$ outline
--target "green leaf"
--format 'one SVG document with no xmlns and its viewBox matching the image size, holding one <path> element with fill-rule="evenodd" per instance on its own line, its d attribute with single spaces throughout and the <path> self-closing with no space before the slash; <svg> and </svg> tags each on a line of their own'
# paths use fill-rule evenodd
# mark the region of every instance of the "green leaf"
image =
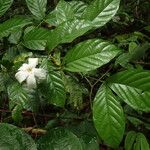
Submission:
<svg viewBox="0 0 150 150">
<path fill-rule="evenodd" d="M 106 24 L 116 13 L 119 7 L 120 1 L 121 0 L 94 0 L 87 8 L 85 11 L 84 15 L 82 16 L 84 19 L 92 21 L 93 28 L 94 27 L 100 27 Z"/>
<path fill-rule="evenodd" d="M 11 149 L 16 150 L 37 150 L 36 145 L 31 137 L 23 131 L 15 126 L 5 123 L 0 123 L 0 149 L 3 150 L 13 150 Z"/>
<path fill-rule="evenodd" d="M 82 108 L 83 100 L 83 93 L 85 93 L 86 89 L 84 88 L 82 84 L 81 84 L 76 80 L 73 78 L 69 76 L 65 76 L 64 78 L 65 82 L 65 86 L 66 90 L 69 94 L 69 100 L 67 101 L 68 103 L 69 104 L 74 107 L 78 109 L 81 109 Z"/>
<path fill-rule="evenodd" d="M 12 18 L 6 21 L 1 24 L 0 25 L 0 38 L 8 36 L 8 35 L 17 29 L 17 30 L 27 25 L 32 23 L 28 18 L 22 17 L 18 17 L 16 18 Z"/>
<path fill-rule="evenodd" d="M 99 150 L 99 145 L 97 139 L 92 137 L 88 135 L 83 135 L 80 139 L 82 143 L 83 150 Z"/>
<path fill-rule="evenodd" d="M 72 19 L 79 18 L 80 18 L 84 11 L 86 7 L 85 3 L 84 3 L 81 1 L 75 1 L 67 2 L 63 0 L 60 0 L 56 7 L 47 17 L 46 22 L 50 24 L 50 25 L 57 26 L 62 23 L 66 21 L 68 21 Z"/>
<path fill-rule="evenodd" d="M 34 50 L 45 50 L 45 49 L 47 42 L 48 35 L 50 34 L 50 31 L 47 30 L 43 28 L 35 28 L 25 34 L 23 39 L 24 41 L 23 40 L 23 45 L 28 48 Z"/>
<path fill-rule="evenodd" d="M 73 10 L 72 9 L 71 5 L 67 2 L 63 1 L 65 0 L 60 0 L 55 9 L 55 10 L 50 13 L 46 18 L 47 18 L 46 21 L 48 23 L 51 25 L 57 26 L 62 23 L 66 21 L 74 18 Z"/>
<path fill-rule="evenodd" d="M 97 134 L 95 127 L 94 127 L 92 122 L 89 122 L 86 120 L 82 122 L 78 125 L 73 125 L 75 126 L 69 125 L 72 127 L 68 128 L 81 139 L 80 140 L 82 143 L 83 150 L 99 150 L 99 146 Z"/>
<path fill-rule="evenodd" d="M 81 19 L 81 15 L 82 16 L 84 12 L 87 7 L 87 6 L 84 2 L 80 1 L 72 1 L 68 3 L 71 5 L 71 9 L 73 10 L 74 14 L 74 16 L 78 18 L 79 19 Z"/>
<path fill-rule="evenodd" d="M 42 20 L 45 16 L 47 1 L 48 0 L 26 0 L 26 1 L 28 8 L 31 12 L 36 18 L 38 20 Z"/>
<path fill-rule="evenodd" d="M 64 85 L 61 74 L 59 71 L 49 71 L 49 73 L 47 77 L 47 82 L 49 85 L 49 91 L 51 94 L 50 102 L 53 104 L 57 106 L 59 106 L 63 107 L 65 103 L 66 97 L 66 95 Z"/>
<path fill-rule="evenodd" d="M 9 42 L 13 44 L 17 44 L 19 41 L 22 35 L 22 30 L 18 30 L 16 31 L 10 35 L 9 39 L 8 37 Z"/>
<path fill-rule="evenodd" d="M 120 143 L 122 139 L 124 133 L 125 125 L 123 110 L 120 104 L 107 85 L 105 85 L 105 84 L 101 86 L 96 95 L 94 100 L 93 107 L 93 119 L 96 129 L 97 130 L 99 135 L 104 141 L 105 142 L 112 147 L 117 147 Z"/>
<path fill-rule="evenodd" d="M 48 71 L 47 75 L 46 84 L 47 87 L 48 97 L 50 103 L 55 105 L 58 106 L 63 107 L 65 103 L 66 97 L 66 95 L 64 83 L 62 77 L 61 72 L 59 71 L 54 70 L 54 69 L 50 63 L 48 59 L 44 59 L 46 60 L 43 60 L 42 64 L 41 64 L 43 68 L 44 68 Z"/>
<path fill-rule="evenodd" d="M 17 83 L 12 83 L 14 84 L 10 84 L 7 89 L 8 93 L 8 95 L 10 102 L 9 100 L 9 105 L 10 109 L 12 109 L 17 105 L 21 105 L 23 109 L 24 108 L 28 108 L 28 100 L 29 102 L 32 98 L 32 95 L 30 94 L 31 90 L 30 91 L 27 89 L 21 86 L 21 84 Z"/>
<path fill-rule="evenodd" d="M 140 146 L 139 149 L 142 150 L 150 150 L 150 148 L 146 138 L 144 135 L 145 134 L 139 133 L 137 133 L 137 138 L 136 142 L 138 142 Z M 135 144 L 136 144 L 136 143 L 135 142 Z M 135 148 L 135 150 L 136 150 L 136 149 Z"/>
<path fill-rule="evenodd" d="M 5 91 L 4 78 L 4 77 L 3 73 L 0 73 L 0 92 Z"/>
<path fill-rule="evenodd" d="M 47 45 L 50 50 L 54 48 L 59 44 L 64 43 L 69 43 L 73 41 L 73 40 L 87 32 L 90 28 L 91 30 L 90 22 L 85 20 L 80 20 L 76 19 L 74 20 L 70 20 L 63 23 L 59 25 L 56 29 L 52 30 L 51 34 L 49 36 Z"/>
<path fill-rule="evenodd" d="M 13 0 L 0 0 L 0 16 L 1 16 L 9 9 L 13 2 Z"/>
<path fill-rule="evenodd" d="M 91 39 L 93 40 L 88 40 L 80 43 L 70 50 L 66 55 L 64 59 L 65 69 L 74 72 L 83 72 L 93 70 L 107 63 L 115 57 L 120 51 L 116 46 L 106 41 L 99 39 Z"/>
<path fill-rule="evenodd" d="M 50 130 L 45 136 L 41 137 L 38 141 L 38 146 L 39 144 L 38 150 L 57 150 L 55 149 L 61 150 L 59 149 L 64 150 L 84 150 L 82 149 L 82 145 L 81 143 L 77 137 L 77 136 L 73 134 L 73 133 L 68 130 L 61 128 L 57 128 Z"/>
<path fill-rule="evenodd" d="M 131 69 L 133 70 L 128 70 L 117 73 L 109 78 L 108 80 L 110 88 L 123 100 L 129 105 L 133 108 L 137 110 L 146 111 L 150 111 L 150 100 L 149 102 L 150 96 L 150 71 L 146 70 L 145 70 Z"/>
<path fill-rule="evenodd" d="M 129 132 L 128 133 L 125 139 L 125 150 L 133 150 L 134 143 L 136 139 L 136 135 L 137 137 L 136 132 L 132 131 L 131 131 Z"/>
<path fill-rule="evenodd" d="M 21 122 L 23 118 L 22 115 L 22 111 L 23 109 L 21 105 L 16 105 L 13 110 L 12 112 L 12 116 L 13 120 L 17 123 L 20 123 Z"/>
</svg>

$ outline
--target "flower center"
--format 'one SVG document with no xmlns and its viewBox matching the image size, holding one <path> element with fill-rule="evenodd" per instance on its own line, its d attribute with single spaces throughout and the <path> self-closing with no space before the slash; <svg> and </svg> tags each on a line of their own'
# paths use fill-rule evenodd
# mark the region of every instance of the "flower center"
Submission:
<svg viewBox="0 0 150 150">
<path fill-rule="evenodd" d="M 32 72 L 32 68 L 30 67 L 26 69 L 28 70 L 27 71 L 30 73 Z"/>
</svg>

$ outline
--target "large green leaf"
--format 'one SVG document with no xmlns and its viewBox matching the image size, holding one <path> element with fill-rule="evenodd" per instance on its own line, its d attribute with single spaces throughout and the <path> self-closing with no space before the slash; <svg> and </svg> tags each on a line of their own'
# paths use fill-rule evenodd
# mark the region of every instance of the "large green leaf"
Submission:
<svg viewBox="0 0 150 150">
<path fill-rule="evenodd" d="M 6 21 L 1 24 L 0 25 L 0 38 L 4 37 L 9 35 L 9 34 L 17 29 L 19 29 L 27 25 L 32 23 L 28 18 L 22 17 L 15 17 L 17 18 L 12 18 Z"/>
<path fill-rule="evenodd" d="M 87 32 L 90 28 L 91 30 L 90 22 L 85 20 L 80 20 L 77 19 L 73 20 L 67 21 L 59 25 L 56 29 L 52 30 L 52 32 L 49 36 L 48 41 L 48 47 L 50 50 L 54 48 L 59 44 L 64 43 L 69 43 L 73 41 L 73 40 Z"/>
<path fill-rule="evenodd" d="M 47 3 L 47 0 L 26 0 L 27 5 L 32 14 L 37 18 L 35 19 L 42 20 L 45 16 L 46 7 Z"/>
<path fill-rule="evenodd" d="M 34 50 L 45 50 L 45 49 L 47 42 L 48 35 L 50 34 L 50 31 L 47 30 L 43 28 L 35 28 L 25 34 L 23 39 L 24 41 L 23 40 L 23 45 L 28 48 Z"/>
<path fill-rule="evenodd" d="M 89 71 L 97 68 L 107 63 L 117 55 L 120 50 L 114 45 L 106 41 L 99 39 L 93 39 L 91 40 L 85 41 L 81 43 L 80 43 L 70 50 L 66 55 L 64 59 L 65 69 L 66 69 L 73 72 L 80 72 Z"/>
<path fill-rule="evenodd" d="M 107 85 L 106 86 L 105 84 L 101 86 L 97 93 L 93 103 L 93 119 L 94 123 L 99 135 L 104 141 L 105 142 L 112 147 L 117 147 L 121 141 L 124 133 L 125 125 L 123 110 L 120 104 Z"/>
<path fill-rule="evenodd" d="M 10 7 L 13 2 L 13 0 L 0 0 L 0 16 L 2 16 Z"/>
<path fill-rule="evenodd" d="M 57 6 L 46 18 L 47 18 L 46 21 L 48 23 L 51 25 L 57 26 L 62 23 L 66 21 L 68 21 L 72 19 L 75 19 L 75 17 L 80 18 L 84 11 L 86 7 L 86 4 L 81 1 L 75 1 L 67 2 L 63 0 L 60 0 Z"/>
<path fill-rule="evenodd" d="M 120 1 L 121 0 L 96 0 L 94 1 L 89 5 L 85 11 L 84 15 L 83 16 L 84 19 L 92 21 L 93 28 L 94 27 L 100 27 L 107 23 L 116 13 L 119 7 Z"/>
<path fill-rule="evenodd" d="M 57 128 L 50 130 L 45 136 L 41 137 L 38 141 L 38 150 L 57 150 L 55 149 L 60 150 L 84 150 L 82 149 L 82 145 L 81 143 L 77 137 L 77 136 L 73 134 L 73 133 L 68 130 L 61 128 Z"/>
<path fill-rule="evenodd" d="M 15 126 L 5 123 L 0 123 L 0 149 L 3 150 L 37 150 L 36 145 L 31 137 L 23 131 Z"/>
<path fill-rule="evenodd" d="M 109 78 L 109 80 L 108 80 L 110 88 L 123 100 L 129 105 L 135 109 L 145 111 L 150 111 L 150 100 L 149 102 L 150 96 L 150 71 L 146 70 L 131 69 L 133 70 L 128 70 L 120 72 L 116 74 Z"/>
<path fill-rule="evenodd" d="M 58 71 L 54 70 L 54 69 L 50 63 L 48 59 L 44 59 L 46 60 L 43 60 L 42 64 L 41 64 L 43 68 L 47 70 L 48 71 L 47 75 L 46 84 L 46 88 L 47 86 L 46 92 L 48 96 L 49 97 L 47 97 L 50 103 L 55 105 L 58 106 L 63 107 L 65 103 L 66 97 L 65 88 L 61 73 L 62 72 Z"/>
</svg>

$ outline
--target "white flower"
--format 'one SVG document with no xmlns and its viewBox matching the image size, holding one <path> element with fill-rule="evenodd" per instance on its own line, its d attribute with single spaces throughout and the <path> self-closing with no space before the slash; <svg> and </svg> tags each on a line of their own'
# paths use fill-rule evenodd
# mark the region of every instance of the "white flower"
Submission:
<svg viewBox="0 0 150 150">
<path fill-rule="evenodd" d="M 45 79 L 46 77 L 46 71 L 44 69 L 40 68 L 36 68 L 36 67 L 38 63 L 38 58 L 30 58 L 28 59 L 28 63 L 29 64 L 25 63 L 17 70 L 19 70 L 15 75 L 16 79 L 21 83 L 26 80 L 27 84 L 27 87 L 30 88 L 35 88 L 37 87 L 36 80 L 36 79 L 41 80 Z"/>
</svg>

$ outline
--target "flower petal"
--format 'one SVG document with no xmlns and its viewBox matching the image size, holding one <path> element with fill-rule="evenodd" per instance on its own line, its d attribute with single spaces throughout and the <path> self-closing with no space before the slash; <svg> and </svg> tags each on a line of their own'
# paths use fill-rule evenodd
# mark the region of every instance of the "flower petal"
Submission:
<svg viewBox="0 0 150 150">
<path fill-rule="evenodd" d="M 20 71 L 24 71 L 28 69 L 26 68 L 29 68 L 29 64 L 24 63 L 18 70 Z"/>
<path fill-rule="evenodd" d="M 34 69 L 38 63 L 38 58 L 29 58 L 28 61 L 29 65 L 33 67 Z"/>
<path fill-rule="evenodd" d="M 41 68 L 34 68 L 33 72 L 34 70 L 34 74 L 37 78 L 42 80 L 46 78 L 46 70 Z"/>
<path fill-rule="evenodd" d="M 16 73 L 15 76 L 17 80 L 21 83 L 28 77 L 28 73 L 27 73 L 23 71 L 20 71 Z"/>
<path fill-rule="evenodd" d="M 36 80 L 34 75 L 32 74 L 28 76 L 27 81 L 27 87 L 30 89 L 38 87 L 36 85 Z"/>
</svg>

